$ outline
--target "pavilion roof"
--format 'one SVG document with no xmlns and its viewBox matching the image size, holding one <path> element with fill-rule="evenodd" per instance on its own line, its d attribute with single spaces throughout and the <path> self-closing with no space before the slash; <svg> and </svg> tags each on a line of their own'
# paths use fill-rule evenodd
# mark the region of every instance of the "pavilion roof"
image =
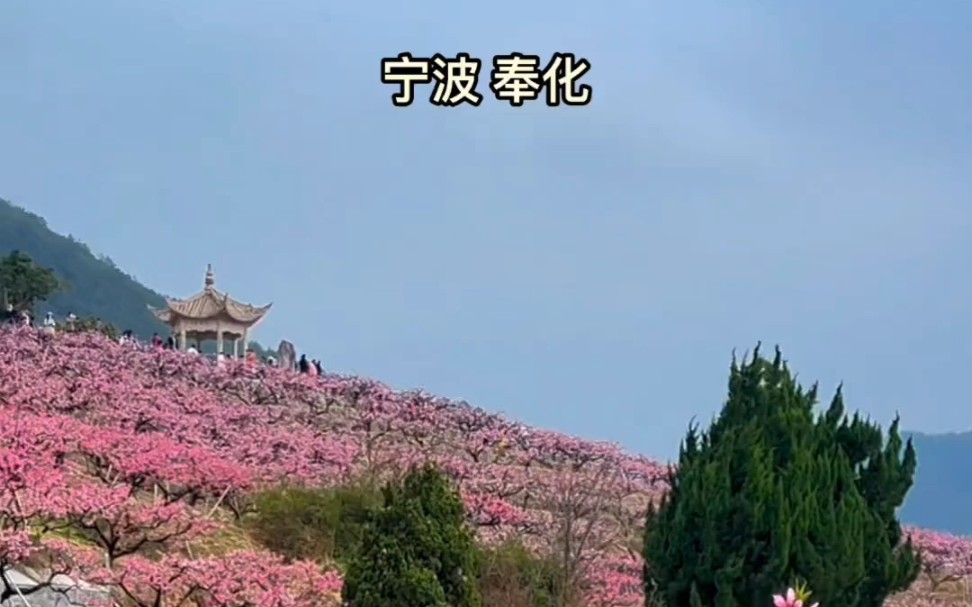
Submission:
<svg viewBox="0 0 972 607">
<path fill-rule="evenodd" d="M 238 322 L 246 324 L 252 324 L 259 320 L 268 312 L 273 304 L 257 307 L 234 300 L 228 294 L 215 289 L 212 265 L 208 266 L 203 290 L 187 299 L 166 299 L 166 309 L 153 309 L 153 313 L 162 321 L 167 323 L 171 321 L 173 317 L 182 317 L 192 319 L 208 319 L 224 314 Z"/>
</svg>

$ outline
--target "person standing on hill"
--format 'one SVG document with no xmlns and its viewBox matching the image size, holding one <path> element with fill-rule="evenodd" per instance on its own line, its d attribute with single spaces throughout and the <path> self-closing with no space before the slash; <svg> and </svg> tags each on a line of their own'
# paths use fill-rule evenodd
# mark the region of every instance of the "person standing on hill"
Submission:
<svg viewBox="0 0 972 607">
<path fill-rule="evenodd" d="M 313 360 L 312 363 L 316 370 L 316 374 L 319 376 L 323 376 L 323 370 L 321 362 L 318 360 Z"/>
<path fill-rule="evenodd" d="M 56 332 L 56 322 L 54 318 L 53 312 L 48 311 L 45 316 L 43 323 L 43 325 L 45 332 L 52 334 Z"/>
<path fill-rule="evenodd" d="M 298 367 L 300 373 L 308 373 L 310 365 L 306 357 L 306 354 L 302 354 L 299 360 Z"/>
</svg>

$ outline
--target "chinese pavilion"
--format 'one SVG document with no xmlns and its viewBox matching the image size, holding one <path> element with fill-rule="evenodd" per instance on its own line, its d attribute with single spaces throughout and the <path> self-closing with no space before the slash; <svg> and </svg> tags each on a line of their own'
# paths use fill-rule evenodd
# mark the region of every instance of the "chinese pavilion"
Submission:
<svg viewBox="0 0 972 607">
<path fill-rule="evenodd" d="M 188 337 L 199 344 L 206 340 L 215 340 L 217 353 L 224 353 L 224 340 L 233 340 L 233 356 L 237 357 L 247 350 L 250 332 L 264 317 L 272 305 L 257 307 L 239 302 L 231 298 L 228 293 L 223 293 L 215 289 L 212 266 L 208 265 L 203 291 L 185 300 L 166 299 L 166 309 L 152 309 L 158 319 L 170 326 L 180 350 L 186 350 Z"/>
</svg>

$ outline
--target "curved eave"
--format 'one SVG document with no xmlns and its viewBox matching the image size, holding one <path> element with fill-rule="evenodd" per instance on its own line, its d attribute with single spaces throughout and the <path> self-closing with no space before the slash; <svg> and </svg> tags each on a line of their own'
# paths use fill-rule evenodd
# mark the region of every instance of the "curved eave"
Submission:
<svg viewBox="0 0 972 607">
<path fill-rule="evenodd" d="M 245 315 L 239 315 L 235 314 L 227 307 L 223 308 L 226 314 L 235 321 L 246 324 L 255 324 L 261 320 L 271 308 L 273 304 L 272 303 L 258 308 L 252 308 L 252 310 L 245 310 L 249 313 Z"/>
<path fill-rule="evenodd" d="M 168 309 L 158 309 L 151 306 L 148 306 L 149 309 L 156 318 L 162 322 L 166 323 L 170 322 L 171 318 L 171 311 Z"/>
<path fill-rule="evenodd" d="M 169 323 L 176 317 L 180 317 L 192 320 L 207 320 L 214 319 L 220 315 L 224 315 L 236 322 L 247 325 L 252 325 L 260 322 L 273 305 L 271 304 L 258 308 L 254 308 L 252 311 L 248 310 L 241 314 L 232 312 L 228 307 L 224 307 L 210 314 L 204 316 L 187 314 L 171 309 L 151 309 L 152 313 L 162 322 Z"/>
</svg>

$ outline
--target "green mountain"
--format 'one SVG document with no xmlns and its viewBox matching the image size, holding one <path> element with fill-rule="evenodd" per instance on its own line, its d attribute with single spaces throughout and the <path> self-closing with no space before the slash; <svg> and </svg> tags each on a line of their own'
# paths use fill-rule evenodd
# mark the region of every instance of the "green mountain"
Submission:
<svg viewBox="0 0 972 607">
<path fill-rule="evenodd" d="M 147 306 L 160 307 L 165 305 L 164 296 L 143 285 L 117 267 L 110 258 L 96 255 L 83 243 L 71 236 L 60 235 L 51 230 L 43 218 L 0 198 L 0 255 L 15 250 L 29 254 L 38 265 L 49 268 L 68 283 L 68 289 L 39 304 L 37 312 L 52 311 L 59 319 L 73 313 L 80 317 L 98 318 L 115 326 L 119 331 L 130 330 L 143 339 L 148 339 L 155 331 L 164 336 L 168 334 L 168 328 L 157 320 Z M 270 353 L 258 344 L 250 343 L 258 354 L 265 355 Z"/>
</svg>

